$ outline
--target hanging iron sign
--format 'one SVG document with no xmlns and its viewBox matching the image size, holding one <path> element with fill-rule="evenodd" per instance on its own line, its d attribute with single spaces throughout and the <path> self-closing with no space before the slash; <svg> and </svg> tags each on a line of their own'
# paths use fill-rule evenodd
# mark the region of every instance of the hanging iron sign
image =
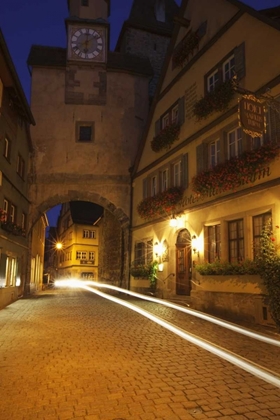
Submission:
<svg viewBox="0 0 280 420">
<path fill-rule="evenodd" d="M 243 95 L 241 99 L 239 99 L 239 107 L 238 109 L 239 123 L 245 133 L 246 133 L 253 137 L 258 137 L 262 135 L 266 132 L 266 116 L 265 103 L 253 95 Z"/>
</svg>

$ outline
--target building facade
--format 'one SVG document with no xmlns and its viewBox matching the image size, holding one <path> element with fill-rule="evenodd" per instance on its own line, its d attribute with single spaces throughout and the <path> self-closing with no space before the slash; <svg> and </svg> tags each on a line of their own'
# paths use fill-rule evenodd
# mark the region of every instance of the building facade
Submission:
<svg viewBox="0 0 280 420">
<path fill-rule="evenodd" d="M 280 92 L 279 57 L 276 50 L 280 35 L 277 13 L 258 12 L 238 1 L 217 0 L 211 1 L 182 1 L 179 18 L 168 53 L 157 96 L 153 104 L 143 143 L 137 158 L 133 178 L 132 264 L 130 285 L 132 289 L 142 291 L 150 287 L 148 276 L 142 274 L 154 260 L 160 263 L 157 279 L 158 294 L 163 297 L 187 299 L 197 309 L 236 319 L 265 323 L 271 322 L 264 298 L 266 293 L 259 276 L 253 274 L 249 267 L 253 266 L 262 229 L 269 221 L 274 226 L 279 225 L 280 212 L 279 189 L 280 178 L 279 155 L 280 134 L 279 102 Z"/>
<path fill-rule="evenodd" d="M 71 202 L 62 204 L 61 211 L 58 219 L 56 243 L 53 243 L 53 252 L 56 253 L 56 278 L 73 278 L 83 280 L 91 280 L 98 281 L 99 251 L 98 253 L 99 244 L 99 224 L 103 214 L 103 208 L 92 203 L 86 202 Z"/>
<path fill-rule="evenodd" d="M 26 99 L 2 33 L 0 30 L 0 308 L 12 302 L 23 294 L 28 272 L 30 239 L 28 235 L 29 208 L 28 183 L 28 175 L 31 155 L 33 150 L 30 135 L 30 128 L 35 122 Z"/>
</svg>

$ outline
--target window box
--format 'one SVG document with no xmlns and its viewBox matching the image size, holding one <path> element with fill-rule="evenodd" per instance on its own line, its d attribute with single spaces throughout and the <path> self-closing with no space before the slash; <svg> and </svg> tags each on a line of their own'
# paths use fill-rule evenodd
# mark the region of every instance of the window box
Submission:
<svg viewBox="0 0 280 420">
<path fill-rule="evenodd" d="M 190 32 L 186 38 L 184 39 L 178 49 L 176 49 L 173 55 L 173 66 L 175 67 L 179 67 L 177 66 L 183 67 L 184 63 L 189 59 L 189 57 L 193 55 L 194 51 L 198 48 L 199 44 L 200 38 L 197 33 L 193 32 Z"/>
<path fill-rule="evenodd" d="M 177 122 L 176 122 L 169 125 L 168 125 L 164 128 L 155 136 L 151 142 L 151 147 L 154 152 L 158 152 L 164 149 L 169 150 L 174 142 L 178 140 L 179 139 L 180 127 Z"/>
<path fill-rule="evenodd" d="M 176 207 L 182 198 L 184 192 L 183 188 L 177 187 L 172 187 L 167 190 L 156 195 L 152 197 L 148 197 L 142 200 L 138 205 L 137 210 L 141 218 L 148 219 L 157 216 L 166 216 L 174 214 Z"/>
<path fill-rule="evenodd" d="M 258 149 L 247 151 L 237 157 L 232 158 L 223 163 L 217 165 L 211 169 L 200 173 L 192 179 L 192 189 L 200 196 L 207 196 L 214 192 L 218 192 L 231 191 L 245 184 L 251 184 L 257 180 L 261 170 L 272 161 L 280 155 L 280 149 L 279 145 L 271 144 L 268 143 Z"/>
<path fill-rule="evenodd" d="M 1 223 L 1 228 L 6 231 L 14 235 L 19 236 L 25 236 L 25 230 L 21 228 L 22 227 L 15 224 L 16 223 L 10 222 L 5 221 Z"/>
<path fill-rule="evenodd" d="M 235 93 L 233 80 L 228 80 L 223 83 L 218 85 L 214 90 L 206 93 L 205 96 L 198 101 L 194 105 L 193 112 L 197 119 L 198 120 L 206 119 L 210 115 L 215 112 L 220 112 L 224 111 L 228 108 L 229 104 L 233 98 Z"/>
</svg>

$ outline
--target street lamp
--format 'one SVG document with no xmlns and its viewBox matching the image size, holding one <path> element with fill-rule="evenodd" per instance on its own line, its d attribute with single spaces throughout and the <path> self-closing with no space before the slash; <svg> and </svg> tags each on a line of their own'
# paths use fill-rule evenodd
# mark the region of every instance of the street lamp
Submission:
<svg viewBox="0 0 280 420">
<path fill-rule="evenodd" d="M 61 250 L 63 248 L 63 244 L 61 242 L 57 242 L 55 245 L 55 246 L 57 250 Z"/>
</svg>

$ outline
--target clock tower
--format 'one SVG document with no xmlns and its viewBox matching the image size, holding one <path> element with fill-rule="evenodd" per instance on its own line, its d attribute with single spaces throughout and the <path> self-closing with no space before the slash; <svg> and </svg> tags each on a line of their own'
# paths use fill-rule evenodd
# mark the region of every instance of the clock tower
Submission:
<svg viewBox="0 0 280 420">
<path fill-rule="evenodd" d="M 66 20 L 67 40 L 67 62 L 65 92 L 65 103 L 71 103 L 89 105 L 104 105 L 106 102 L 107 80 L 106 66 L 108 57 L 109 43 L 109 27 L 108 18 L 110 14 L 110 0 L 68 0 L 68 4 L 69 16 Z"/>
<path fill-rule="evenodd" d="M 110 12 L 110 0 L 68 0 L 69 17 L 66 21 L 67 33 L 67 59 L 82 62 L 91 62 L 106 63 L 109 43 L 108 38 L 108 24 L 107 20 Z"/>
</svg>

